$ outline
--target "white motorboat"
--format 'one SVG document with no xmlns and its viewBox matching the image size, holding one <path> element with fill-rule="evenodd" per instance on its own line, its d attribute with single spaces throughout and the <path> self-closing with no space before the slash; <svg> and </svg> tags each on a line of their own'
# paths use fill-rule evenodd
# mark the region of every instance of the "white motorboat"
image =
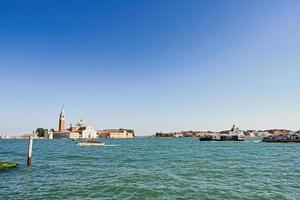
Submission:
<svg viewBox="0 0 300 200">
<path fill-rule="evenodd" d="M 95 140 L 82 140 L 84 141 L 80 141 L 75 144 L 78 146 L 105 146 L 105 142 L 103 142 Z"/>
</svg>

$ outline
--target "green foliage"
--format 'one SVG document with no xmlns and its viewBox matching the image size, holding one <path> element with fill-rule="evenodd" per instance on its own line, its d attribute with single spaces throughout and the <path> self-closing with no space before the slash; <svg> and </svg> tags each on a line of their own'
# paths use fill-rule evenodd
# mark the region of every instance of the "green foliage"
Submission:
<svg viewBox="0 0 300 200">
<path fill-rule="evenodd" d="M 135 135 L 134 130 L 132 129 L 125 129 L 122 128 L 118 130 L 124 130 L 128 132 L 128 133 L 132 133 L 134 137 Z"/>
<path fill-rule="evenodd" d="M 134 130 L 130 129 L 126 129 L 126 130 L 128 133 L 132 133 L 134 136 Z"/>
<path fill-rule="evenodd" d="M 44 137 L 44 133 L 45 129 L 43 128 L 37 128 L 36 131 L 38 137 Z"/>
</svg>

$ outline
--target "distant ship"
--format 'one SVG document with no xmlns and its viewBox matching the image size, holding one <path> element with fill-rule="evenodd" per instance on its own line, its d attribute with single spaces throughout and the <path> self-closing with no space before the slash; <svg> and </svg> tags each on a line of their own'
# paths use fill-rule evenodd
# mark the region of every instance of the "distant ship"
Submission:
<svg viewBox="0 0 300 200">
<path fill-rule="evenodd" d="M 264 137 L 262 140 L 262 142 L 280 142 L 284 143 L 295 142 L 300 142 L 300 134 L 293 133 L 293 134 L 280 135 Z"/>
<path fill-rule="evenodd" d="M 213 136 L 211 135 L 206 135 L 208 136 L 203 136 L 198 139 L 201 141 L 210 141 L 214 140 Z"/>
<path fill-rule="evenodd" d="M 244 137 L 240 137 L 237 135 L 221 135 L 213 137 L 214 136 L 209 135 L 208 136 L 204 136 L 199 138 L 200 141 L 244 141 L 245 139 Z"/>
<path fill-rule="evenodd" d="M 219 133 L 215 133 L 210 135 L 206 135 L 199 138 L 200 141 L 244 141 L 245 139 L 245 134 L 244 136 L 243 131 L 239 130 L 239 128 L 234 125 L 233 126 L 229 131 L 223 131 Z"/>
</svg>

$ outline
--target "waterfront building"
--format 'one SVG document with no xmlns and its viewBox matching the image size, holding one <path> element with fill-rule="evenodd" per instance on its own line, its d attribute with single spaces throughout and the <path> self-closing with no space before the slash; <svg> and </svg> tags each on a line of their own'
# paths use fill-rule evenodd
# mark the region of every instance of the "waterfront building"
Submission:
<svg viewBox="0 0 300 200">
<path fill-rule="evenodd" d="M 180 137 L 199 137 L 209 134 L 213 133 L 209 131 L 182 131 L 180 132 L 157 132 L 155 135 L 155 137 L 177 137 L 175 138 Z"/>
<path fill-rule="evenodd" d="M 77 123 L 76 126 L 72 126 L 68 129 L 61 132 L 54 132 L 53 134 L 53 138 L 60 138 L 77 139 L 91 139 L 96 138 L 98 137 L 96 128 L 93 126 L 86 123 L 83 123 L 82 119 L 81 122 Z"/>
<path fill-rule="evenodd" d="M 270 133 L 272 135 L 280 135 L 289 134 L 293 131 L 290 130 L 282 129 L 273 129 L 269 130 L 266 130 L 266 132 Z"/>
<path fill-rule="evenodd" d="M 186 137 L 195 137 L 196 133 L 193 131 L 182 131 L 183 135 Z M 175 133 L 177 132 L 173 133 L 173 135 L 178 133 Z"/>
<path fill-rule="evenodd" d="M 43 134 L 45 139 L 48 139 L 49 137 L 49 130 L 48 129 L 44 129 Z"/>
<path fill-rule="evenodd" d="M 225 136 L 225 137 L 228 136 L 236 136 L 240 139 L 244 139 L 245 138 L 245 134 L 244 131 L 240 130 L 237 126 L 233 125 L 233 126 L 230 130 L 222 131 L 220 133 L 220 137 Z"/>
<path fill-rule="evenodd" d="M 53 136 L 52 137 L 57 139 L 61 139 L 65 138 L 70 139 L 77 139 L 81 138 L 83 139 L 90 138 L 88 139 L 97 138 L 97 131 L 95 127 L 91 125 L 86 123 L 82 120 L 74 126 L 71 124 L 69 129 L 65 129 L 65 116 L 64 109 L 63 107 L 60 113 L 58 131 L 53 132 Z"/>
<path fill-rule="evenodd" d="M 53 134 L 53 138 L 56 139 L 78 139 L 80 138 L 79 133 L 80 132 L 75 132 L 66 131 L 62 132 L 54 132 Z"/>
<path fill-rule="evenodd" d="M 156 137 L 175 137 L 173 136 L 177 133 L 173 132 L 157 132 L 156 135 Z"/>
<path fill-rule="evenodd" d="M 259 130 L 257 136 L 262 137 L 266 137 L 271 135 L 272 134 L 267 131 L 261 130 Z"/>
<path fill-rule="evenodd" d="M 230 130 L 222 131 L 219 133 L 221 134 L 234 135 L 238 135 L 244 133 L 244 131 L 241 131 L 237 126 L 233 125 L 233 126 Z"/>
<path fill-rule="evenodd" d="M 44 137 L 47 139 L 53 139 L 53 133 L 51 129 L 50 131 L 47 129 L 45 129 L 44 133 Z"/>
<path fill-rule="evenodd" d="M 77 125 L 75 128 L 76 131 L 76 128 L 79 132 L 80 136 L 80 138 L 96 138 L 98 137 L 97 133 L 97 129 L 93 126 L 84 122 L 83 121 L 82 119 Z M 73 128 L 74 130 L 74 127 Z"/>
<path fill-rule="evenodd" d="M 184 137 L 199 137 L 210 134 L 211 133 L 213 132 L 210 131 L 181 131 L 181 135 L 182 133 Z"/>
<path fill-rule="evenodd" d="M 36 134 L 35 130 L 33 130 L 32 133 L 25 133 L 20 137 L 24 138 L 27 138 L 32 137 L 33 139 L 38 138 L 37 133 Z"/>
<path fill-rule="evenodd" d="M 259 131 L 253 130 L 247 130 L 244 132 L 245 136 L 252 137 L 257 137 L 259 133 L 257 132 Z"/>
<path fill-rule="evenodd" d="M 7 132 L 3 137 L 1 134 L 0 139 L 10 139 L 11 138 L 9 134 Z"/>
<path fill-rule="evenodd" d="M 134 136 L 134 132 L 133 130 L 123 129 L 107 129 L 103 130 L 98 130 L 97 133 L 100 137 L 116 139 L 121 139 L 132 138 L 136 137 Z"/>
<path fill-rule="evenodd" d="M 179 138 L 183 137 L 183 133 L 178 133 L 174 134 L 174 137 Z"/>
</svg>

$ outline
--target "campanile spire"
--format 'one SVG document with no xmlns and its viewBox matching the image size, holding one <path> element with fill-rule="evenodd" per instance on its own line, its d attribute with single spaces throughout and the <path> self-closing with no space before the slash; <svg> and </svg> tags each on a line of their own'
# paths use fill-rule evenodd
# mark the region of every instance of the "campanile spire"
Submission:
<svg viewBox="0 0 300 200">
<path fill-rule="evenodd" d="M 59 122 L 59 132 L 62 132 L 65 128 L 65 118 L 64 109 L 64 105 L 63 105 L 60 113 Z"/>
</svg>

